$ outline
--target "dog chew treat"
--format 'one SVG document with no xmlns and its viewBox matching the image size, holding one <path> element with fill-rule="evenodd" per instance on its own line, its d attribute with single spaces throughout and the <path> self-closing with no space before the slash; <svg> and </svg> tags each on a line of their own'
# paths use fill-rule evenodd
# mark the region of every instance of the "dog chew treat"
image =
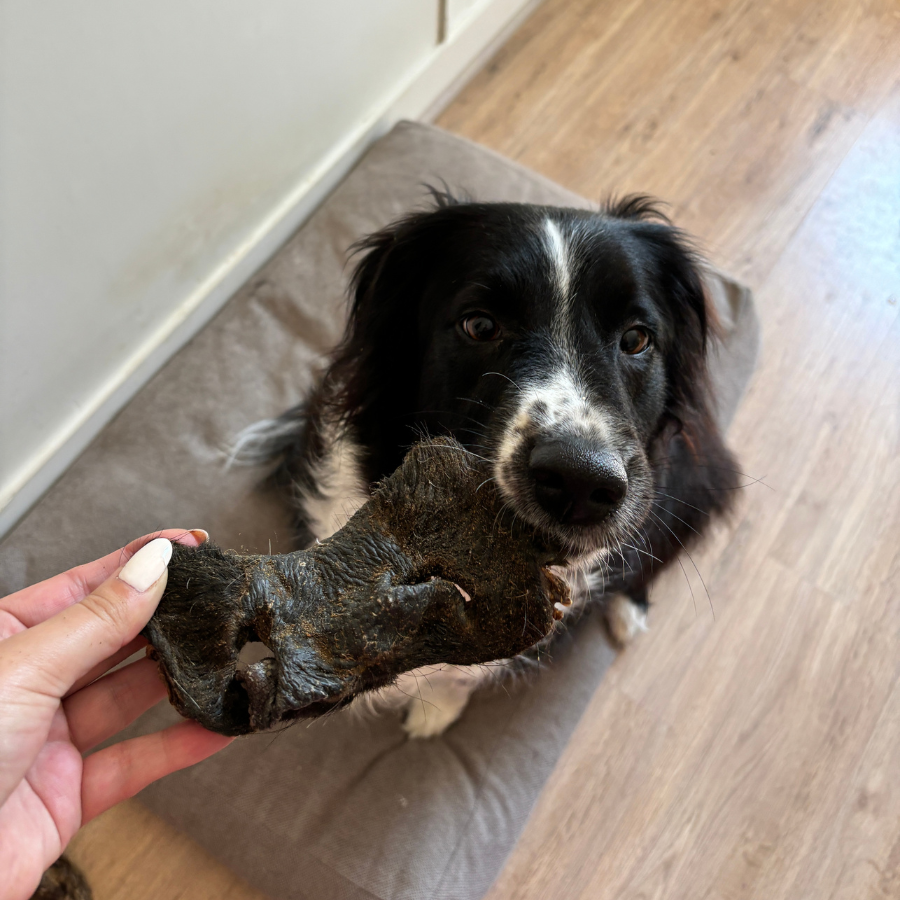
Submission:
<svg viewBox="0 0 900 900">
<path fill-rule="evenodd" d="M 568 587 L 547 568 L 562 561 L 559 552 L 527 525 L 506 513 L 483 465 L 453 441 L 442 439 L 413 446 L 399 469 L 378 486 L 371 498 L 336 535 L 306 550 L 282 555 L 242 555 L 207 544 L 192 549 L 175 544 L 166 590 L 157 611 L 144 631 L 168 687 L 170 699 L 179 712 L 222 734 L 233 735 L 268 729 L 293 718 L 321 715 L 362 692 L 389 684 L 399 673 L 434 663 L 475 664 L 515 655 L 545 637 L 560 614 L 554 603 L 569 604 Z M 257 641 L 264 643 L 273 656 L 248 665 L 238 661 L 243 645 Z"/>
</svg>

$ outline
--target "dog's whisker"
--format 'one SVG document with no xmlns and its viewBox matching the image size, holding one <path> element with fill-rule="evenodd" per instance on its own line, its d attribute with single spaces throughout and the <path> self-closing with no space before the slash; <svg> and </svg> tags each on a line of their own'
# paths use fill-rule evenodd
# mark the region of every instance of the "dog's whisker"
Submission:
<svg viewBox="0 0 900 900">
<path fill-rule="evenodd" d="M 443 444 L 430 444 L 430 449 L 441 450 L 447 450 L 455 452 L 460 452 L 474 457 L 484 462 L 489 463 L 492 461 L 460 445 L 454 446 L 450 446 Z"/>
<path fill-rule="evenodd" d="M 459 396 L 454 399 L 466 402 L 470 402 L 475 403 L 485 408 L 490 411 L 494 411 L 495 407 L 492 406 L 477 398 L 473 398 L 467 397 Z"/>
<path fill-rule="evenodd" d="M 624 546 L 635 551 L 637 553 L 642 553 L 647 556 L 652 560 L 662 563 L 662 561 L 660 560 L 651 553 L 640 549 L 639 548 L 625 542 L 623 542 Z"/>
<path fill-rule="evenodd" d="M 666 514 L 671 516 L 684 524 L 688 528 L 693 532 L 699 536 L 700 532 L 683 519 L 675 514 L 669 510 L 665 510 Z M 659 509 L 663 509 L 665 508 L 658 504 L 658 501 L 654 501 L 652 505 L 658 506 Z"/>
<path fill-rule="evenodd" d="M 429 409 L 422 409 L 400 415 L 394 418 L 397 420 L 407 418 L 413 418 L 417 416 L 432 415 L 436 415 L 457 416 L 461 418 L 467 419 L 477 425 L 483 426 L 483 422 L 475 417 L 457 410 L 434 408 Z"/>
<path fill-rule="evenodd" d="M 709 590 L 696 564 L 688 550 L 672 529 L 659 517 L 651 511 L 649 511 L 652 516 L 671 533 L 690 561 L 698 576 L 705 590 L 714 622 L 716 619 L 715 611 Z M 687 579 L 687 574 L 685 571 L 685 576 Z"/>
<path fill-rule="evenodd" d="M 676 461 L 685 465 L 690 468 L 714 470 L 731 472 L 749 480 L 749 485 L 740 485 L 736 487 L 745 487 L 755 484 L 760 484 L 773 491 L 777 490 L 764 481 L 766 475 L 756 477 L 732 467 L 720 465 L 709 465 L 692 462 L 686 462 L 683 457 L 674 455 L 670 456 L 653 458 L 653 463 L 657 463 L 671 461 Z M 714 489 L 712 488 L 703 488 L 698 490 Z"/>
<path fill-rule="evenodd" d="M 710 516 L 710 513 L 681 499 L 661 491 L 655 488 L 654 490 L 656 494 L 685 505 L 708 517 Z"/>
<path fill-rule="evenodd" d="M 493 371 L 483 373 L 483 377 L 490 375 L 495 375 L 503 378 L 508 381 L 522 393 L 522 388 L 512 379 L 504 373 Z"/>
<path fill-rule="evenodd" d="M 682 571 L 690 591 L 695 619 L 697 615 L 696 599 L 691 581 L 683 564 L 679 556 L 676 553 L 675 559 L 678 563 Z"/>
<path fill-rule="evenodd" d="M 651 575 L 654 571 L 653 561 L 657 559 L 653 554 L 653 548 L 648 535 L 646 535 L 643 528 L 639 528 L 635 533 L 641 540 L 642 544 L 648 549 L 648 553 L 651 557 L 651 561 L 650 565 L 651 569 Z"/>
<path fill-rule="evenodd" d="M 482 432 L 472 428 L 458 428 L 454 430 L 458 433 L 468 433 L 480 438 L 487 439 L 487 435 Z M 469 444 L 472 446 L 481 446 L 479 445 Z"/>
</svg>

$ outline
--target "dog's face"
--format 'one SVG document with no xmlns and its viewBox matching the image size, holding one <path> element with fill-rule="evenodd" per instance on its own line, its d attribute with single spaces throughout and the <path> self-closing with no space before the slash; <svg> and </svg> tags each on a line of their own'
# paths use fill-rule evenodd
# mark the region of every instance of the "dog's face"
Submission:
<svg viewBox="0 0 900 900">
<path fill-rule="evenodd" d="M 702 367 L 705 320 L 703 291 L 691 257 L 672 228 L 643 220 L 647 210 L 632 201 L 605 214 L 521 205 L 450 205 L 410 219 L 368 241 L 369 253 L 358 271 L 354 322 L 343 352 L 361 375 L 350 387 L 364 446 L 371 448 L 372 477 L 383 475 L 418 431 L 451 432 L 471 451 L 490 460 L 498 489 L 516 514 L 556 536 L 573 556 L 586 562 L 628 538 L 646 517 L 653 498 L 651 447 L 666 426 L 683 418 L 691 400 L 690 382 Z"/>
</svg>

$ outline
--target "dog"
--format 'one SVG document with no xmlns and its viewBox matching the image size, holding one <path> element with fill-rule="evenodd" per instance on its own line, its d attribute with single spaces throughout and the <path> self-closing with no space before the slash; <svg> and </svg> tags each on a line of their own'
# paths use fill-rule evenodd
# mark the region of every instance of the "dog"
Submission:
<svg viewBox="0 0 900 900">
<path fill-rule="evenodd" d="M 737 484 L 736 464 L 715 423 L 706 362 L 717 327 L 703 287 L 702 264 L 683 233 L 671 225 L 652 198 L 636 195 L 608 203 L 599 211 L 507 203 L 481 203 L 432 189 L 433 206 L 403 217 L 353 246 L 360 258 L 350 283 L 351 308 L 345 336 L 305 401 L 279 418 L 252 425 L 240 439 L 239 456 L 273 465 L 273 482 L 290 497 L 303 543 L 329 536 L 366 501 L 371 486 L 397 468 L 410 444 L 424 435 L 451 434 L 470 452 L 489 461 L 493 480 L 510 513 L 554 536 L 567 550 L 576 611 L 593 598 L 602 604 L 610 637 L 622 646 L 646 628 L 649 582 L 726 511 Z M 405 729 L 414 738 L 439 734 L 455 721 L 484 676 L 477 667 L 445 667 L 438 672 L 408 673 L 380 699 L 406 706 Z"/>
</svg>

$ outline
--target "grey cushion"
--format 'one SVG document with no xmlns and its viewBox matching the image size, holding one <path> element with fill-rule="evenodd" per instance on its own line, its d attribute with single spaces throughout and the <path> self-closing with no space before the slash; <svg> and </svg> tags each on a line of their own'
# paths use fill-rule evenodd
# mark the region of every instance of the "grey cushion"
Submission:
<svg viewBox="0 0 900 900">
<path fill-rule="evenodd" d="M 382 898 L 394 900 L 480 898 L 491 884 L 520 833 L 542 787 L 614 654 L 604 642 L 597 616 L 587 615 L 563 638 L 538 675 L 477 693 L 459 721 L 441 739 L 407 742 L 395 717 L 365 718 L 349 713 L 298 725 L 279 734 L 247 737 L 195 768 L 171 776 L 142 793 L 143 802 L 235 868 L 251 883 L 276 898 Z M 277 414 L 300 399 L 320 356 L 337 341 L 343 324 L 347 247 L 356 239 L 426 201 L 422 183 L 443 180 L 480 198 L 590 207 L 586 201 L 492 153 L 432 127 L 403 122 L 371 148 L 355 170 L 287 244 L 224 308 L 211 324 L 163 368 L 0 545 L 0 594 L 12 591 L 164 526 L 206 527 L 220 544 L 262 552 L 292 549 L 285 511 L 278 499 L 254 489 L 255 472 L 223 469 L 221 450 L 239 429 L 260 418 Z M 721 422 L 728 422 L 752 372 L 759 336 L 749 291 L 711 270 L 707 279 L 726 337 L 713 362 Z M 146 714 L 131 733 L 156 728 L 174 716 L 165 704 Z"/>
</svg>

